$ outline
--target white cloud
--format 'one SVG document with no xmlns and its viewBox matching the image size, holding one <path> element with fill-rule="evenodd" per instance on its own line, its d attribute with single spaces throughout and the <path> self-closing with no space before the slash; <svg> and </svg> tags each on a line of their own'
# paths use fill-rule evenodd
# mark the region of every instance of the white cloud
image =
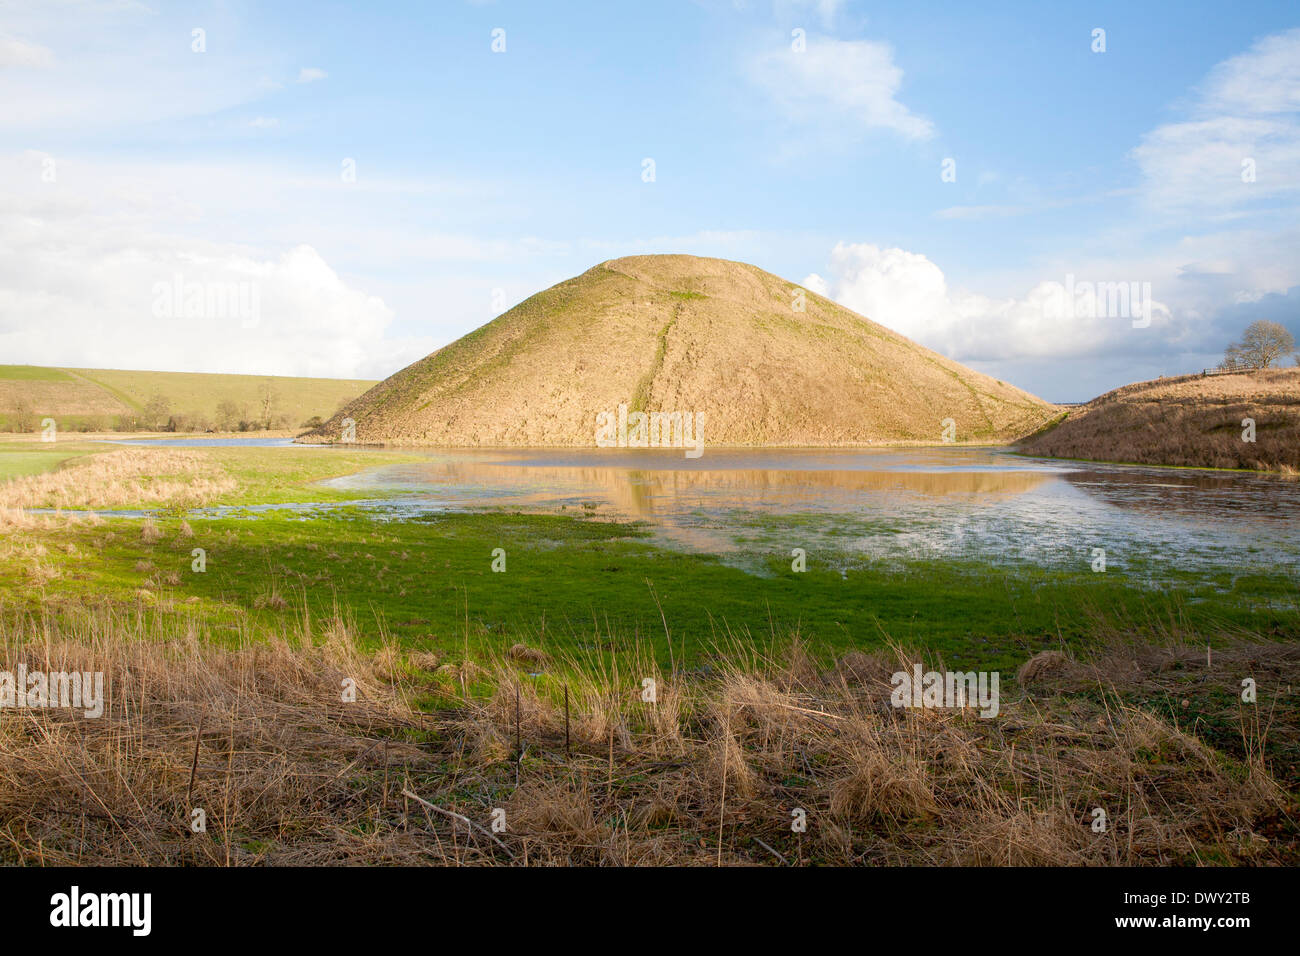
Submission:
<svg viewBox="0 0 1300 956">
<path fill-rule="evenodd" d="M 0 33 L 0 68 L 20 67 L 31 68 L 42 68 L 51 66 L 54 61 L 53 53 L 48 48 L 37 43 L 4 33 Z"/>
<path fill-rule="evenodd" d="M 254 128 L 263 129 L 277 128 L 280 125 L 278 119 L 272 117 L 258 116 L 251 121 L 249 125 Z"/>
<path fill-rule="evenodd" d="M 1009 295 L 995 296 L 951 287 L 941 268 L 922 254 L 863 243 L 836 245 L 824 274 L 808 276 L 805 285 L 953 359 L 1007 369 L 1017 363 L 1048 358 L 1162 364 L 1171 372 L 1190 370 L 1196 359 L 1211 360 L 1238 331 L 1224 310 L 1233 303 L 1253 303 L 1300 285 L 1300 262 L 1293 253 L 1300 239 L 1288 201 L 1300 188 L 1300 29 L 1270 36 L 1210 71 L 1185 119 L 1152 129 L 1133 152 L 1145 179 L 1136 196 L 1147 212 L 1111 233 L 1081 237 L 1075 252 L 1064 250 L 1016 281 L 994 280 Z M 1150 283 L 1153 302 L 1151 326 L 1133 329 L 1131 318 L 1113 316 L 1084 290 L 1074 310 L 1062 310 L 1067 275 L 1076 283 Z M 953 206 L 933 214 L 943 220 L 996 218 L 1072 204 L 1073 200 L 1022 205 Z M 1181 239 L 1152 241 L 1152 231 L 1185 222 L 1190 228 Z M 1254 159 L 1257 182 L 1242 182 L 1242 159 Z M 1224 228 L 1234 218 L 1252 223 L 1250 228 Z M 1270 228 L 1270 215 L 1282 214 L 1282 226 Z"/>
<path fill-rule="evenodd" d="M 791 119 L 806 123 L 850 121 L 859 132 L 872 129 L 891 129 L 909 139 L 928 139 L 935 132 L 931 121 L 913 113 L 897 99 L 904 73 L 894 62 L 892 49 L 886 43 L 864 40 L 841 40 L 809 33 L 804 51 L 795 51 L 787 41 L 779 49 L 771 49 L 752 58 L 748 66 L 749 75 Z"/>
<path fill-rule="evenodd" d="M 827 279 L 815 273 L 805 279 L 804 286 L 943 354 L 961 361 L 1082 356 L 1168 345 L 1172 316 L 1167 306 L 1156 298 L 1153 282 L 1150 327 L 1134 329 L 1136 307 L 1111 308 L 1105 291 L 1097 295 L 1096 283 L 1134 283 L 1151 282 L 1149 276 L 1112 266 L 1083 268 L 1077 275 L 1066 274 L 1037 282 L 1021 297 L 992 298 L 979 293 L 950 289 L 941 268 L 922 254 L 864 243 L 840 243 L 832 250 Z M 1067 300 L 1066 287 L 1076 290 Z"/>
<path fill-rule="evenodd" d="M 328 75 L 326 71 L 322 69 L 314 67 L 302 67 L 297 78 L 299 83 L 309 83 L 325 79 Z"/>
<path fill-rule="evenodd" d="M 1132 152 L 1143 174 L 1147 205 L 1167 212 L 1210 211 L 1221 215 L 1254 202 L 1273 201 L 1300 190 L 1300 28 L 1266 37 L 1246 52 L 1216 65 L 1207 78 L 1188 119 L 1156 127 Z M 1253 170 L 1254 182 L 1243 182 L 1243 169 Z"/>
<path fill-rule="evenodd" d="M 41 181 L 42 154 L 0 158 L 0 201 L 0 352 L 11 361 L 58 365 L 378 378 L 430 352 L 435 343 L 429 335 L 394 336 L 394 310 L 383 300 L 342 277 L 313 246 L 299 242 L 264 248 L 210 240 L 192 234 L 205 217 L 164 166 L 140 173 L 72 162 L 59 164 L 56 183 Z M 209 201 L 218 205 L 256 177 L 244 172 L 228 184 L 219 177 L 206 177 Z"/>
<path fill-rule="evenodd" d="M 1300 111 L 1300 27 L 1261 39 L 1247 52 L 1231 58 L 1216 66 L 1211 73 L 1202 93 L 1202 108 L 1225 113 L 1265 114 Z"/>
<path fill-rule="evenodd" d="M 0 352 L 31 363 L 99 367 L 175 369 L 262 374 L 356 377 L 381 376 L 429 351 L 429 342 L 403 343 L 384 338 L 394 315 L 382 300 L 347 285 L 311 246 L 300 246 L 271 259 L 256 258 L 235 248 L 161 240 L 147 247 L 138 239 L 114 249 L 51 236 L 46 228 L 19 231 L 51 244 L 44 253 L 25 257 L 24 266 L 33 280 L 23 282 L 10 273 L 0 290 Z M 16 253 L 14 238 L 6 232 L 0 239 L 7 257 Z"/>
</svg>

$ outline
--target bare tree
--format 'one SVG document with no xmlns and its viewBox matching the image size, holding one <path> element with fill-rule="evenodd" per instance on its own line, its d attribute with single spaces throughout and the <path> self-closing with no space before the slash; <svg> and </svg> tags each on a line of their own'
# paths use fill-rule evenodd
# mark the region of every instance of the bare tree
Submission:
<svg viewBox="0 0 1300 956">
<path fill-rule="evenodd" d="M 1225 351 L 1224 366 L 1243 365 L 1254 368 L 1267 368 L 1276 360 L 1295 349 L 1296 345 L 1294 338 L 1288 330 L 1280 324 L 1265 320 L 1254 321 L 1245 331 L 1241 342 L 1229 345 Z"/>
<path fill-rule="evenodd" d="M 272 380 L 268 379 L 259 386 L 259 402 L 261 413 L 260 418 L 263 428 L 268 430 L 272 427 L 273 419 L 279 397 Z"/>
</svg>

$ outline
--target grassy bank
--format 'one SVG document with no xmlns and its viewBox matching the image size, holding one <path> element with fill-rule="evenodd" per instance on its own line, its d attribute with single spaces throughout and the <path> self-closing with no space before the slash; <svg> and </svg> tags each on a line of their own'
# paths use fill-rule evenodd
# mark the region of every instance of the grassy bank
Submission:
<svg viewBox="0 0 1300 956">
<path fill-rule="evenodd" d="M 112 693 L 104 718 L 87 720 L 66 711 L 0 711 L 0 861 L 30 864 L 674 864 L 1295 865 L 1297 858 L 1296 797 L 1270 773 L 1265 751 L 1280 697 L 1273 688 L 1251 709 L 1234 703 L 1238 675 L 1258 674 L 1262 686 L 1296 678 L 1296 647 L 1260 641 L 1234 645 L 1200 671 L 1196 648 L 1114 648 L 1086 661 L 1037 657 L 1021 670 L 1021 691 L 1004 694 L 999 718 L 984 720 L 970 710 L 915 710 L 890 707 L 888 674 L 914 662 L 896 650 L 849 654 L 826 667 L 792 642 L 775 658 L 740 642 L 717 648 L 709 674 L 672 672 L 626 641 L 610 666 L 550 658 L 533 648 L 450 665 L 435 654 L 408 655 L 391 646 L 365 655 L 343 621 L 299 626 L 269 641 L 251 630 L 223 649 L 200 623 L 94 610 L 74 620 L 28 619 L 6 629 L 3 664 L 48 670 L 104 670 Z M 1216 747 L 1200 731 L 1207 715 L 1216 728 L 1236 728 Z M 1196 696 L 1199 717 L 1190 720 L 1182 694 Z M 646 679 L 655 681 L 655 701 L 642 697 Z"/>
<path fill-rule="evenodd" d="M 1071 459 L 1207 468 L 1295 472 L 1300 469 L 1300 368 L 1282 368 L 1208 377 L 1188 376 L 1137 383 L 1108 392 L 1040 432 L 1019 443 L 1025 454 Z"/>
</svg>

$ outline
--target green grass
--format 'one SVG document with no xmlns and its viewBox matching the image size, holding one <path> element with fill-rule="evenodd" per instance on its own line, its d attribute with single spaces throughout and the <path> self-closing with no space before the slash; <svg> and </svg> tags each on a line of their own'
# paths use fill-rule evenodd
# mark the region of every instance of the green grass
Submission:
<svg viewBox="0 0 1300 956">
<path fill-rule="evenodd" d="M 47 444 L 30 441 L 0 441 L 0 480 L 46 472 L 72 458 L 105 450 L 105 445 L 91 442 L 63 441 Z"/>
<path fill-rule="evenodd" d="M 54 531 L 46 558 L 61 574 L 42 595 L 24 584 L 24 557 L 0 562 L 0 598 L 11 607 L 109 600 L 135 604 L 139 587 L 182 610 L 230 623 L 239 619 L 293 628 L 305 612 L 320 620 L 341 611 L 370 642 L 386 634 L 405 644 L 451 651 L 500 651 L 518 641 L 559 651 L 590 652 L 611 635 L 649 640 L 666 662 L 670 632 L 677 658 L 700 659 L 716 641 L 735 636 L 758 642 L 794 631 L 825 652 L 876 648 L 892 640 L 938 652 L 953 666 L 1010 669 L 1045 647 L 1081 646 L 1103 625 L 1136 636 L 1181 632 L 1216 634 L 1227 627 L 1296 634 L 1296 613 L 1268 600 L 1289 584 L 1263 575 L 1225 587 L 1188 580 L 1179 589 L 1152 591 L 1117 574 L 1008 573 L 973 564 L 930 562 L 888 570 L 825 571 L 811 555 L 807 573 L 794 573 L 782 554 L 769 555 L 767 576 L 757 576 L 709 557 L 658 549 L 644 526 L 564 516 L 496 512 L 446 514 L 405 521 L 380 521 L 358 509 L 339 512 L 189 519 L 195 537 L 179 537 L 179 518 L 162 519 L 163 541 L 144 544 L 137 521 L 113 520 L 99 527 Z M 206 549 L 207 571 L 191 571 L 191 550 Z M 506 550 L 506 572 L 491 571 L 495 548 Z M 157 573 L 176 572 L 179 584 L 158 584 Z"/>
<path fill-rule="evenodd" d="M 62 369 L 23 365 L 0 365 L 0 381 L 72 381 L 72 376 Z"/>
<path fill-rule="evenodd" d="M 217 505 L 251 505 L 293 503 L 340 502 L 365 498 L 384 498 L 397 493 L 389 491 L 350 491 L 333 489 L 318 484 L 327 479 L 356 473 L 368 468 L 422 461 L 422 455 L 366 449 L 349 450 L 346 446 L 330 446 L 302 446 L 285 448 L 221 447 L 207 449 L 203 452 L 240 483 L 237 490 L 211 502 Z"/>
<path fill-rule="evenodd" d="M 652 387 L 655 379 L 661 370 L 666 353 L 668 336 L 673 326 L 677 322 L 679 313 L 674 311 L 673 318 L 659 331 L 657 348 L 649 369 L 643 375 L 635 387 L 629 405 L 630 409 L 636 411 L 651 411 L 648 407 Z"/>
</svg>

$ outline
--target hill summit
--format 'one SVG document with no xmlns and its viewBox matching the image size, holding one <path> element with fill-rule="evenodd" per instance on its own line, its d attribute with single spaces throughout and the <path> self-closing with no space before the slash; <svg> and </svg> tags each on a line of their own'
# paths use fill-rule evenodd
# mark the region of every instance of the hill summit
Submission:
<svg viewBox="0 0 1300 956">
<path fill-rule="evenodd" d="M 953 362 L 831 301 L 746 263 L 681 255 L 649 255 L 610 260 L 535 295 L 480 328 L 389 377 L 359 397 L 303 440 L 325 442 L 355 437 L 356 442 L 440 446 L 553 446 L 638 445 L 650 417 L 650 446 L 655 444 L 655 426 L 687 429 L 686 444 L 818 446 L 945 440 L 1009 441 L 1035 431 L 1054 415 L 1054 407 L 1030 394 Z"/>
</svg>

